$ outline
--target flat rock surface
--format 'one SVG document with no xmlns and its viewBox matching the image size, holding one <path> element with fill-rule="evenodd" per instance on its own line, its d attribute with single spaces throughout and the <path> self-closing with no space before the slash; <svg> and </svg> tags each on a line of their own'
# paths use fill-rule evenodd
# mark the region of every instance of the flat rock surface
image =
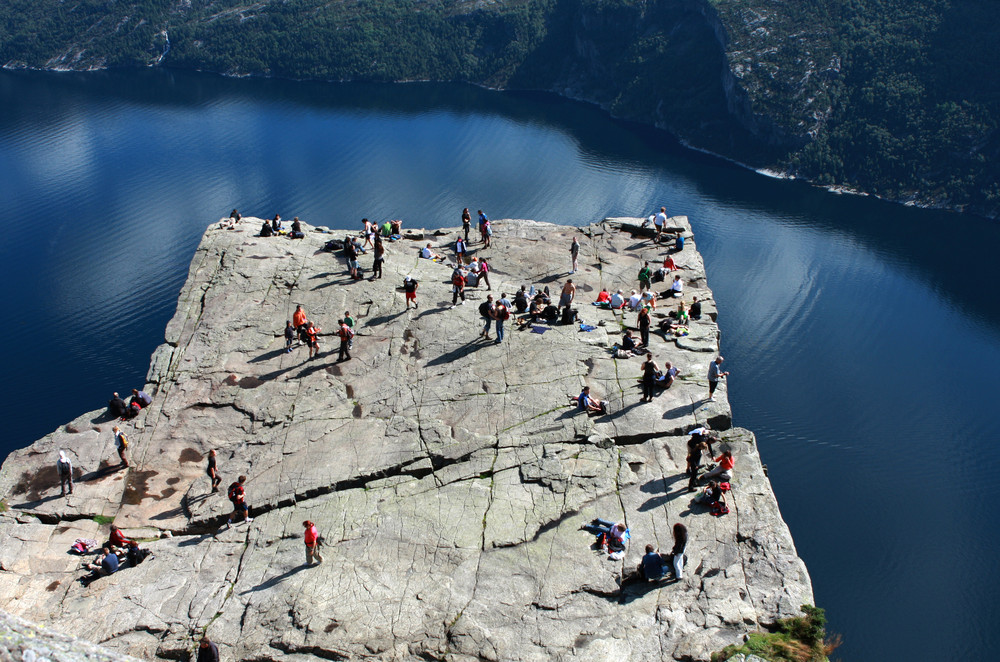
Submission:
<svg viewBox="0 0 1000 662">
<path fill-rule="evenodd" d="M 620 227 L 638 219 L 613 219 L 580 229 L 519 220 L 497 221 L 492 248 L 471 247 L 490 262 L 492 294 L 513 293 L 523 284 L 559 290 L 568 277 L 578 285 L 576 305 L 589 333 L 574 325 L 543 325 L 544 333 L 508 328 L 502 345 L 478 339 L 485 287 L 467 288 L 467 304 L 451 307 L 450 265 L 417 258 L 427 241 L 450 260 L 456 231 L 416 233 L 426 238 L 388 243 L 383 280 L 352 281 L 341 255 L 320 250 L 332 235 L 310 228 L 302 240 L 254 237 L 261 220 L 246 218 L 236 231 L 210 227 L 194 257 L 163 345 L 153 355 L 145 389 L 154 403 L 123 427 L 130 436 L 131 468 L 118 468 L 109 419 L 101 410 L 86 414 L 8 458 L 0 471 L 0 492 L 9 508 L 0 518 L 0 608 L 136 657 L 186 659 L 205 629 L 227 659 L 282 660 L 325 658 L 549 660 L 553 658 L 657 660 L 699 659 L 812 601 L 811 585 L 760 465 L 752 433 L 731 426 L 725 381 L 707 403 L 707 368 L 719 344 L 714 305 L 686 217 L 671 221 L 688 239 L 676 256 L 686 293 L 708 301 L 686 338 L 652 334 L 654 359 L 678 366 L 682 376 L 650 404 L 639 403 L 640 358 L 616 359 L 611 349 L 636 316 L 591 306 L 600 289 L 632 291 L 643 259 L 658 267 L 667 249 Z M 684 474 L 687 432 L 709 420 L 738 459 L 729 515 L 717 518 L 692 501 Z M 83 587 L 79 558 L 66 551 L 76 538 L 106 539 L 111 518 L 129 534 L 147 540 L 155 558 Z M 669 552 L 672 525 L 680 520 L 690 531 L 687 572 L 681 582 L 619 589 L 622 573 L 635 567 L 647 542 Z M 633 540 L 623 560 L 610 560 L 579 527 L 595 517 L 628 522 Z M 286 353 L 282 329 L 298 303 L 322 330 L 320 356 L 309 361 L 305 346 Z M 226 485 L 243 473 L 254 522 L 227 527 Z M 337 362 L 336 321 L 349 309 L 358 320 L 351 361 Z M 302 520 L 314 520 L 325 539 L 320 566 L 304 567 Z M 73 495 L 61 498 L 54 463 L 59 449 L 68 450 L 78 477 Z M 586 385 L 611 404 L 608 415 L 586 416 L 568 403 Z M 212 494 L 205 468 L 208 450 L 217 449 L 224 491 Z M 406 310 L 401 285 L 406 274 L 419 280 L 418 309 Z M 569 277 L 569 244 L 575 234 L 581 242 L 580 271 Z M 677 303 L 660 301 L 653 323 Z"/>
</svg>

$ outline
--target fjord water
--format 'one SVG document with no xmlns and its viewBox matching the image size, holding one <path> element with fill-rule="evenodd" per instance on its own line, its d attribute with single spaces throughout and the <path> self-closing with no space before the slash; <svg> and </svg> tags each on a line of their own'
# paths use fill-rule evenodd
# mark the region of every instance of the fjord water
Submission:
<svg viewBox="0 0 1000 662">
<path fill-rule="evenodd" d="M 609 216 L 646 215 L 661 204 L 690 217 L 718 303 L 734 422 L 755 431 L 785 518 L 813 578 L 817 601 L 846 642 L 835 656 L 853 660 L 985 659 L 998 646 L 1000 572 L 993 562 L 1000 538 L 991 513 L 997 485 L 995 386 L 1000 362 L 1000 300 L 992 290 L 1000 233 L 992 222 L 829 193 L 795 182 L 769 179 L 681 148 L 658 132 L 614 122 L 595 109 L 548 96 L 504 94 L 452 85 L 345 85 L 226 79 L 204 74 L 144 71 L 83 74 L 0 72 L 0 183 L 7 229 L 0 247 L 7 304 L 0 314 L 9 339 L 2 348 L 4 455 L 142 382 L 151 352 L 160 341 L 205 225 L 239 207 L 244 214 L 298 216 L 309 223 L 356 229 L 360 219 L 402 218 L 409 227 L 457 225 L 462 207 L 484 208 L 492 218 L 525 218 L 581 225 Z"/>
</svg>

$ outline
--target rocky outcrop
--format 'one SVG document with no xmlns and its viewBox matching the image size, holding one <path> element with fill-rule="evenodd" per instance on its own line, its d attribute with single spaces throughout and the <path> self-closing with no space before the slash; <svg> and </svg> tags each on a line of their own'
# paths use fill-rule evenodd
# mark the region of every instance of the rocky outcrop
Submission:
<svg viewBox="0 0 1000 662">
<path fill-rule="evenodd" d="M 686 217 L 673 219 L 689 241 L 676 259 L 688 294 L 707 300 L 703 317 L 683 340 L 653 334 L 652 352 L 681 369 L 679 380 L 650 404 L 639 403 L 640 359 L 617 359 L 609 349 L 636 317 L 590 306 L 600 288 L 632 290 L 641 260 L 660 261 L 666 252 L 613 219 L 582 229 L 512 220 L 498 222 L 493 248 L 477 251 L 491 262 L 492 294 L 513 293 L 522 284 L 559 288 L 567 277 L 571 236 L 582 240 L 576 307 L 592 332 L 575 325 L 544 325 L 545 333 L 509 328 L 502 345 L 477 339 L 484 288 L 468 288 L 468 303 L 451 308 L 450 266 L 418 258 L 416 241 L 390 243 L 383 280 L 352 281 L 340 256 L 320 250 L 331 235 L 309 230 L 304 240 L 254 237 L 261 221 L 248 218 L 237 231 L 210 227 L 196 253 L 173 320 L 152 359 L 146 384 L 154 403 L 128 424 L 132 467 L 119 470 L 108 419 L 101 410 L 85 415 L 8 458 L 0 471 L 0 490 L 9 508 L 0 518 L 0 608 L 140 658 L 187 659 L 203 631 L 221 646 L 224 659 L 274 660 L 379 658 L 384 659 L 699 659 L 812 601 L 810 584 L 761 467 L 752 433 L 731 426 L 724 382 L 716 402 L 707 402 L 706 370 L 719 341 L 715 310 Z M 692 500 L 684 475 L 687 431 L 709 420 L 738 458 L 730 514 L 717 519 Z M 78 558 L 66 552 L 76 538 L 107 538 L 106 517 L 147 543 L 155 558 L 82 587 Z M 635 566 L 647 541 L 669 552 L 671 526 L 680 520 L 690 531 L 688 572 L 680 582 L 620 589 L 621 574 Z M 352 361 L 337 362 L 337 341 L 324 334 L 319 357 L 309 360 L 304 346 L 287 353 L 281 331 L 298 303 L 328 335 L 347 309 L 359 320 Z M 628 522 L 633 542 L 623 560 L 611 560 L 579 526 L 595 517 Z M 254 522 L 226 527 L 225 485 L 245 473 Z M 323 565 L 305 568 L 301 522 L 313 519 L 325 538 Z M 58 449 L 68 450 L 79 475 L 73 495 L 61 498 L 53 465 Z M 610 401 L 609 414 L 589 418 L 568 401 L 585 384 Z M 212 493 L 204 463 L 209 450 L 217 448 L 224 492 Z M 406 310 L 400 286 L 406 274 L 419 279 L 418 309 Z M 430 236 L 446 255 L 454 234 Z"/>
</svg>

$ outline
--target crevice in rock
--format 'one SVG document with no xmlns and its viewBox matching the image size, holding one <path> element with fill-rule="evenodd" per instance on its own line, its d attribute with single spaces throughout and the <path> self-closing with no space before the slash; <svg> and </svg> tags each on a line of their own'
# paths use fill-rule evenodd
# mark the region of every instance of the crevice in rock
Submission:
<svg viewBox="0 0 1000 662">
<path fill-rule="evenodd" d="M 338 662 L 350 659 L 350 655 L 319 646 L 296 646 L 279 640 L 269 642 L 269 646 L 286 654 L 294 654 L 309 655 L 323 659 L 332 660 Z"/>
</svg>

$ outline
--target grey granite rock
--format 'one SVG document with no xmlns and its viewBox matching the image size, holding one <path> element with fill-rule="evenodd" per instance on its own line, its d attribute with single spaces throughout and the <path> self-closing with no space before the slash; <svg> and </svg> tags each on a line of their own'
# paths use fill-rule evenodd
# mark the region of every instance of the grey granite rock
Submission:
<svg viewBox="0 0 1000 662">
<path fill-rule="evenodd" d="M 715 402 L 707 402 L 707 366 L 718 346 L 713 307 L 683 340 L 653 335 L 651 348 L 658 362 L 669 360 L 682 371 L 674 386 L 648 404 L 639 403 L 640 358 L 615 359 L 610 347 L 636 316 L 590 306 L 600 288 L 631 290 L 642 260 L 660 263 L 666 250 L 621 229 L 623 218 L 579 229 L 519 220 L 497 221 L 493 248 L 471 247 L 490 261 L 492 293 L 514 293 L 521 284 L 559 288 L 567 280 L 572 235 L 582 243 L 576 306 L 590 333 L 575 325 L 543 325 L 544 334 L 509 327 L 502 345 L 477 339 L 485 287 L 467 288 L 467 305 L 451 308 L 450 266 L 418 258 L 416 241 L 389 243 L 383 280 L 351 281 L 341 256 L 321 251 L 330 234 L 312 231 L 302 240 L 253 237 L 260 219 L 245 219 L 236 231 L 210 227 L 195 255 L 173 319 L 151 361 L 146 387 L 154 403 L 124 427 L 132 439 L 130 469 L 118 469 L 109 420 L 99 411 L 85 415 L 8 458 L 0 471 L 0 491 L 11 508 L 0 520 L 0 608 L 141 658 L 185 659 L 203 630 L 219 644 L 225 659 L 284 660 L 377 657 L 384 659 L 699 659 L 812 601 L 810 582 L 761 468 L 752 434 L 732 426 L 723 382 Z M 688 430 L 710 421 L 738 458 L 729 515 L 716 519 L 692 502 L 683 474 Z M 80 559 L 66 552 L 76 538 L 106 539 L 99 514 L 147 542 L 155 558 L 84 587 L 78 583 Z M 685 579 L 660 586 L 620 589 L 622 575 L 636 565 L 648 541 L 669 552 L 672 524 L 681 520 L 691 533 Z M 629 523 L 633 541 L 623 560 L 610 560 L 579 527 L 597 516 Z M 323 330 L 319 357 L 308 361 L 305 346 L 286 353 L 281 331 L 298 303 Z M 685 279 L 685 296 L 712 299 L 686 217 L 671 220 L 690 240 L 676 259 Z M 243 473 L 254 522 L 224 527 L 230 509 L 224 487 Z M 301 522 L 314 520 L 325 538 L 324 564 L 305 568 Z M 349 309 L 358 321 L 352 361 L 337 362 L 336 321 Z M 67 449 L 80 474 L 73 496 L 61 499 L 54 464 L 58 449 Z M 569 403 L 585 384 L 611 405 L 609 415 L 588 417 Z M 209 449 L 217 450 L 224 491 L 212 494 L 204 463 Z M 400 285 L 407 274 L 419 279 L 418 309 L 406 310 Z M 455 232 L 419 233 L 448 257 Z"/>
</svg>

